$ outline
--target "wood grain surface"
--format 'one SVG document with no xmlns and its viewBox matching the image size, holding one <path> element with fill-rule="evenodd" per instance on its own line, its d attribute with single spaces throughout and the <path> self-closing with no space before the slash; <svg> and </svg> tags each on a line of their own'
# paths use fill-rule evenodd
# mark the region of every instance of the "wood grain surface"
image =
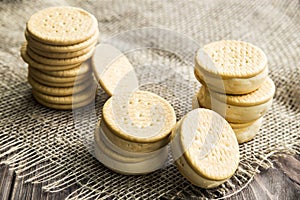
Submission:
<svg viewBox="0 0 300 200">
<path fill-rule="evenodd" d="M 296 155 L 295 157 L 291 156 L 281 157 L 275 162 L 274 167 L 263 171 L 255 176 L 252 182 L 243 190 L 239 193 L 227 199 L 234 200 L 295 200 L 300 199 L 300 157 Z M 74 186 L 67 190 L 56 193 L 48 193 L 42 191 L 42 184 L 37 184 L 25 183 L 24 179 L 20 179 L 15 176 L 14 172 L 5 165 L 0 165 L 0 200 L 50 200 L 56 200 L 65 199 L 70 193 L 78 188 L 78 186 Z"/>
</svg>

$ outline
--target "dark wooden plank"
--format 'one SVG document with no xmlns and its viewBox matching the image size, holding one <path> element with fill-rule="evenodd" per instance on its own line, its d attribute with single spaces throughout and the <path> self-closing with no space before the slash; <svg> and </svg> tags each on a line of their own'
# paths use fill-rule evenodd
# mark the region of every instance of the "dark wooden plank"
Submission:
<svg viewBox="0 0 300 200">
<path fill-rule="evenodd" d="M 282 170 L 289 178 L 298 184 L 300 184 L 300 159 L 299 161 L 300 156 L 298 156 L 298 160 L 296 157 L 288 156 L 284 156 L 286 157 L 281 157 L 277 160 L 280 161 L 276 163 L 278 168 Z"/>
<path fill-rule="evenodd" d="M 11 192 L 11 188 L 13 187 L 14 183 L 14 175 L 13 171 L 9 170 L 9 167 L 6 165 L 0 165 L 0 199 L 3 200 L 8 200 Z"/>
<path fill-rule="evenodd" d="M 13 190 L 13 194 L 12 192 L 11 199 L 14 200 L 21 200 L 19 199 L 26 200 L 30 200 L 32 196 L 33 185 L 29 183 L 24 183 L 24 179 L 22 178 L 20 179 L 16 177 L 16 179 L 14 183 Z"/>
<path fill-rule="evenodd" d="M 40 183 L 36 184 L 26 183 L 25 182 L 24 178 L 20 178 L 16 177 L 15 183 L 13 187 L 13 193 L 11 197 L 12 200 L 17 200 L 21 199 L 28 200 L 30 199 L 35 200 L 59 200 L 64 199 L 73 191 L 79 187 L 72 187 L 66 190 L 56 193 L 43 192 L 42 190 L 42 186 L 48 184 L 46 183 Z M 36 169 L 41 167 L 43 165 L 39 165 L 29 171 L 32 171 Z M 37 170 L 37 172 L 29 176 L 28 178 L 32 177 L 40 172 L 38 172 Z"/>
<path fill-rule="evenodd" d="M 241 192 L 227 199 L 230 200 L 263 200 L 272 199 L 288 200 L 299 199 L 300 193 L 300 185 L 294 180 L 297 180 L 299 174 L 297 174 L 300 167 L 300 161 L 291 156 L 287 156 L 279 159 L 275 164 L 276 168 L 271 168 L 263 171 L 255 176 L 253 181 Z M 11 198 L 12 199 L 20 200 L 19 199 L 25 200 L 29 199 L 50 200 L 65 199 L 70 193 L 78 188 L 78 186 L 74 186 L 68 189 L 58 193 L 47 193 L 42 191 L 43 184 L 34 184 L 24 183 L 24 179 L 16 178 L 14 183 Z M 8 170 L 8 166 L 1 166 L 0 171 L 1 179 L 1 183 L 0 191 L 5 191 L 6 195 L 0 198 L 1 199 L 8 199 L 10 189 L 9 185 L 12 184 L 12 178 L 13 176 L 12 172 Z M 11 181 L 4 181 L 6 180 L 11 180 Z"/>
</svg>

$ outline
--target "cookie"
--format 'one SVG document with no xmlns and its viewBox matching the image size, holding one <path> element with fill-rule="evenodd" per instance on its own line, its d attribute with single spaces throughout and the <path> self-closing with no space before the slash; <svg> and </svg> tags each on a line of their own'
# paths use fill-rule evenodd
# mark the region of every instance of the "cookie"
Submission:
<svg viewBox="0 0 300 200">
<path fill-rule="evenodd" d="M 105 127 L 105 125 L 102 120 L 99 120 L 97 124 L 97 126 L 100 136 L 101 137 L 103 142 L 107 147 L 113 151 L 119 153 L 117 154 L 122 156 L 120 157 L 118 156 L 114 158 L 121 161 L 124 161 L 124 156 L 126 160 L 126 162 L 135 162 L 144 160 L 158 155 L 162 151 L 166 151 L 163 149 L 168 147 L 166 147 L 162 148 L 155 151 L 148 152 L 132 151 L 127 151 L 114 144 L 111 139 L 108 138 L 106 134 L 107 132 L 107 127 Z"/>
<path fill-rule="evenodd" d="M 245 94 L 255 90 L 262 84 L 265 76 L 267 76 L 267 57 L 261 49 L 251 44 L 242 41 L 226 40 L 222 40 L 205 45 L 205 46 L 197 51 L 195 58 L 195 73 L 198 77 L 197 78 L 206 84 L 210 88 L 220 93 L 237 94 Z M 222 83 L 222 80 L 227 80 Z"/>
<path fill-rule="evenodd" d="M 38 97 L 33 94 L 33 95 L 37 102 L 44 106 L 54 109 L 61 110 L 66 110 L 77 109 L 88 105 L 95 100 L 93 99 L 95 98 L 89 98 L 84 101 L 78 103 L 72 104 L 57 104 L 51 103 L 44 101 Z"/>
<path fill-rule="evenodd" d="M 232 124 L 231 126 L 232 128 L 235 133 L 239 144 L 241 144 L 249 141 L 253 139 L 258 133 L 262 124 L 263 118 L 261 117 L 253 123 L 248 126 L 241 128 L 233 128 Z"/>
<path fill-rule="evenodd" d="M 29 71 L 28 73 L 28 77 L 29 76 L 35 80 L 37 82 L 43 85 L 51 87 L 63 88 L 68 87 L 72 87 L 80 85 L 85 82 L 90 81 L 88 80 L 93 79 L 92 75 L 83 76 L 81 79 L 77 79 L 73 81 L 69 82 L 59 82 L 59 83 L 52 81 L 48 81 L 41 79 L 40 78 Z"/>
<path fill-rule="evenodd" d="M 79 76 L 67 77 L 52 76 L 47 74 L 46 74 L 41 71 L 36 69 L 29 66 L 28 68 L 29 74 L 37 80 L 41 80 L 45 82 L 47 82 L 54 83 L 59 85 L 60 83 L 64 83 L 73 82 L 73 86 L 75 81 L 79 81 L 78 82 L 83 79 L 84 80 L 86 80 L 92 76 L 88 74 L 77 75 Z"/>
<path fill-rule="evenodd" d="M 92 72 L 90 70 L 89 61 L 84 61 L 80 66 L 70 69 L 66 70 L 52 71 L 47 71 L 43 70 L 43 73 L 47 74 L 51 76 L 62 77 L 70 77 L 79 76 L 88 73 Z"/>
<path fill-rule="evenodd" d="M 93 48 L 87 53 L 83 55 L 71 58 L 67 58 L 53 59 L 40 56 L 32 51 L 30 48 L 26 47 L 26 51 L 28 55 L 29 56 L 34 60 L 46 65 L 54 66 L 77 65 L 75 64 L 79 65 L 83 62 L 90 58 L 93 54 L 94 50 L 94 48 Z"/>
<path fill-rule="evenodd" d="M 21 48 L 21 56 L 24 61 L 25 62 L 32 67 L 33 67 L 40 70 L 47 71 L 55 71 L 66 70 L 70 69 L 77 68 L 82 64 L 80 63 L 78 63 L 70 65 L 57 66 L 53 65 L 49 65 L 43 64 L 34 60 L 29 56 L 28 55 L 26 51 L 26 47 L 25 43 L 24 43 Z"/>
<path fill-rule="evenodd" d="M 80 57 L 86 54 L 92 50 L 95 46 L 97 42 L 96 40 L 94 43 L 87 47 L 83 49 L 78 51 L 62 53 L 58 52 L 52 52 L 42 51 L 39 49 L 35 47 L 29 43 L 27 43 L 27 48 L 29 48 L 33 53 L 43 57 L 55 59 L 68 59 L 76 57 Z"/>
<path fill-rule="evenodd" d="M 189 112 L 181 121 L 177 122 L 176 126 L 173 131 L 173 139 L 171 143 L 171 147 L 173 155 L 176 159 L 176 164 L 180 172 L 194 185 L 204 188 L 214 188 L 226 181 L 235 173 L 239 163 L 239 146 L 234 132 L 226 120 L 214 111 L 202 108 L 198 108 Z"/>
<path fill-rule="evenodd" d="M 133 67 L 126 57 L 123 53 L 114 47 L 110 45 L 106 44 L 99 44 L 96 48 L 91 60 L 92 60 L 92 67 L 96 78 L 99 83 L 103 89 L 107 94 L 111 96 L 117 93 L 129 93 L 133 91 L 138 88 L 138 80 Z"/>
<path fill-rule="evenodd" d="M 95 84 L 93 80 L 91 80 L 84 82 L 81 84 L 77 85 L 74 87 L 52 87 L 41 84 L 35 80 L 30 76 L 28 76 L 28 80 L 33 89 L 39 92 L 47 95 L 56 96 L 66 96 L 70 95 L 75 94 L 82 91 L 87 88 L 90 87 Z"/>
<path fill-rule="evenodd" d="M 52 96 L 41 93 L 33 89 L 32 92 L 33 95 L 38 98 L 44 102 L 46 102 L 54 104 L 60 104 L 64 105 L 73 104 L 77 104 L 81 102 L 86 102 L 88 99 L 93 98 L 94 100 L 95 96 L 95 91 L 96 87 L 94 85 L 94 88 L 89 88 L 79 93 L 73 94 L 75 95 L 63 96 Z"/>
<path fill-rule="evenodd" d="M 68 45 L 80 43 L 92 37 L 96 33 L 98 26 L 97 20 L 93 15 L 82 9 L 78 8 L 65 6 L 59 7 L 52 7 L 44 9 L 36 13 L 31 16 L 27 23 L 27 30 L 30 36 L 39 42 L 54 45 Z"/>
<path fill-rule="evenodd" d="M 211 91 L 210 94 L 212 96 L 220 101 L 227 102 L 227 104 L 231 105 L 244 106 L 250 106 L 262 104 L 267 102 L 271 99 L 272 99 L 275 93 L 275 85 L 274 83 L 270 77 L 266 77 L 266 78 L 263 83 L 258 89 L 253 92 L 249 93 L 245 95 L 226 95 L 218 93 Z"/>
<path fill-rule="evenodd" d="M 272 104 L 273 97 L 275 90 L 275 86 L 273 85 L 272 80 L 268 78 L 259 89 L 251 93 L 244 95 L 227 95 L 216 93 L 212 91 L 208 91 L 207 87 L 201 87 L 200 91 L 198 95 L 198 101 L 201 107 L 212 109 L 221 115 L 224 116 L 227 121 L 233 123 L 246 123 L 257 120 L 265 114 L 271 106 Z M 265 87 L 271 86 L 270 85 L 274 86 L 274 88 L 269 88 L 270 92 L 262 92 L 269 90 Z"/>
<path fill-rule="evenodd" d="M 30 37 L 29 33 L 26 30 L 25 33 L 25 37 L 27 41 L 29 46 L 39 50 L 41 51 L 59 53 L 70 53 L 80 51 L 98 42 L 99 33 L 98 29 L 95 34 L 90 38 L 80 43 L 69 45 L 60 46 L 56 45 L 51 45 L 39 42 Z"/>
<path fill-rule="evenodd" d="M 107 126 L 113 133 L 115 135 L 125 140 L 137 143 L 152 143 L 160 141 L 170 136 L 170 134 L 176 122 L 175 112 L 171 105 L 164 99 L 154 93 L 138 90 L 128 95 L 113 96 L 107 100 L 103 107 L 103 120 Z"/>
<path fill-rule="evenodd" d="M 235 94 L 238 95 L 245 94 L 249 93 L 258 89 L 266 78 L 268 74 L 268 67 L 266 67 L 261 73 L 256 76 L 248 78 L 240 78 L 222 79 L 220 76 L 219 78 L 207 75 L 202 74 L 198 69 L 193 70 L 196 78 L 201 84 L 206 86 L 210 88 L 210 89 L 219 93 Z"/>
<path fill-rule="evenodd" d="M 166 137 L 162 139 L 155 142 L 137 142 L 122 138 L 114 133 L 103 120 L 101 124 L 101 126 L 102 130 L 105 135 L 114 145 L 119 147 L 119 148 L 128 152 L 134 152 L 147 153 L 154 152 L 162 148 L 163 148 L 169 143 L 170 139 L 169 137 Z"/>
<path fill-rule="evenodd" d="M 236 129 L 240 129 L 245 128 L 251 125 L 257 121 L 258 120 L 254 120 L 246 123 L 235 123 L 229 122 L 229 123 L 233 130 Z"/>
<path fill-rule="evenodd" d="M 117 152 L 112 150 L 105 142 L 105 138 L 103 138 L 104 135 L 97 126 L 94 134 L 95 144 L 94 148 L 95 152 L 95 157 L 103 164 L 110 169 L 118 173 L 128 175 L 133 175 L 146 174 L 154 171 L 161 168 L 164 164 L 168 157 L 168 152 L 166 147 L 156 152 L 150 156 L 142 157 L 129 157 L 122 155 Z"/>
</svg>

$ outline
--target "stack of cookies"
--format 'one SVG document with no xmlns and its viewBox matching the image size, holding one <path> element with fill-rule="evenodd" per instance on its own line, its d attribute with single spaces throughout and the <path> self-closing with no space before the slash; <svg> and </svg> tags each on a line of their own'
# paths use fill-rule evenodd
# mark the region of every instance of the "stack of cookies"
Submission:
<svg viewBox="0 0 300 200">
<path fill-rule="evenodd" d="M 174 110 L 170 104 L 165 100 L 157 95 L 150 92 L 138 90 L 129 95 L 113 96 L 107 100 L 103 107 L 102 120 L 98 122 L 95 132 L 95 156 L 99 161 L 112 170 L 119 173 L 132 175 L 149 173 L 158 169 L 163 166 L 168 157 L 168 150 L 166 145 L 169 143 L 172 130 L 176 122 L 176 118 Z"/>
<path fill-rule="evenodd" d="M 197 99 L 200 107 L 212 109 L 222 115 L 230 124 L 236 134 L 239 143 L 247 142 L 253 138 L 259 130 L 262 123 L 262 118 L 266 111 L 270 108 L 275 91 L 275 86 L 273 82 L 268 76 L 267 58 L 263 51 L 259 48 L 246 42 L 239 41 L 225 40 L 211 43 L 198 50 L 195 59 L 195 76 L 203 85 L 197 95 Z"/>
<path fill-rule="evenodd" d="M 31 16 L 27 24 L 25 32 L 26 42 L 22 45 L 21 52 L 22 59 L 28 64 L 28 80 L 32 88 L 33 95 L 38 102 L 45 106 L 56 109 L 72 109 L 81 107 L 86 105 L 94 100 L 96 86 L 93 78 L 88 59 L 92 56 L 99 36 L 98 25 L 96 18 L 91 14 L 79 8 L 69 7 L 52 7 L 40 11 Z"/>
</svg>

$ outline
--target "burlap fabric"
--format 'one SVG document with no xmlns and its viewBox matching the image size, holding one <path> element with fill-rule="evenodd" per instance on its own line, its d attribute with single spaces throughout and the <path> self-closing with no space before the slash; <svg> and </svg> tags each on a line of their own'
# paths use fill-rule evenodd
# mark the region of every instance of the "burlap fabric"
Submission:
<svg viewBox="0 0 300 200">
<path fill-rule="evenodd" d="M 167 198 L 188 198 L 192 197 L 215 198 L 225 197 L 241 190 L 261 168 L 269 168 L 277 155 L 299 153 L 300 111 L 300 87 L 299 82 L 300 76 L 299 1 L 289 1 L 249 1 L 245 0 L 215 1 L 142 1 L 135 0 L 124 1 L 42 1 L 0 2 L 1 20 L 0 81 L 0 159 L 16 171 L 19 177 L 25 177 L 27 182 L 44 182 L 44 191 L 57 192 L 76 184 L 81 187 L 68 198 L 101 198 L 124 199 L 141 197 L 151 199 L 160 197 Z M 192 59 L 195 48 L 209 42 L 222 39 L 236 39 L 248 41 L 262 48 L 268 56 L 269 62 L 270 76 L 274 81 L 277 89 L 272 107 L 264 118 L 263 126 L 258 136 L 253 141 L 240 145 L 241 162 L 237 172 L 228 182 L 213 190 L 204 190 L 193 186 L 183 178 L 174 165 L 171 157 L 164 168 L 151 174 L 143 176 L 125 176 L 114 173 L 99 163 L 91 154 L 93 150 L 93 130 L 97 119 L 101 117 L 101 108 L 107 97 L 100 88 L 95 101 L 95 108 L 93 105 L 80 111 L 58 111 L 46 108 L 40 105 L 33 99 L 30 88 L 26 80 L 27 68 L 19 54 L 21 43 L 25 40 L 23 34 L 26 22 L 33 13 L 43 8 L 55 5 L 64 5 L 79 6 L 94 14 L 98 20 L 102 41 L 124 31 L 146 27 L 155 27 L 166 28 L 171 32 L 179 33 L 195 40 L 197 45 L 180 46 L 176 40 L 176 34 L 158 34 L 159 31 L 149 31 L 141 37 L 134 37 L 133 40 L 118 36 L 115 44 L 131 45 L 142 44 L 154 48 L 134 50 L 127 55 L 135 66 L 142 88 L 157 93 L 171 102 L 179 119 L 191 109 L 191 98 L 200 85 L 193 76 L 193 66 Z M 185 49 L 180 57 L 174 53 L 160 50 L 163 45 L 171 45 L 172 49 Z"/>
</svg>

